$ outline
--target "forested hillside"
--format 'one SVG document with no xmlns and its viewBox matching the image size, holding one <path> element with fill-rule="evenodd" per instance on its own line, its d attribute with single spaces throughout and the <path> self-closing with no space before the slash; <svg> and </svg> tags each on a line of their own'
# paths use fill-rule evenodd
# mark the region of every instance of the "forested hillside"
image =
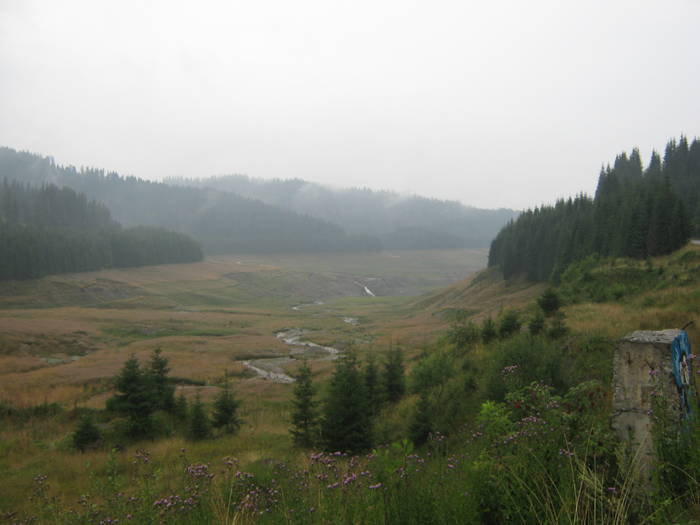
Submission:
<svg viewBox="0 0 700 525">
<path fill-rule="evenodd" d="M 529 210 L 503 228 L 492 242 L 489 257 L 489 266 L 500 266 L 506 277 L 522 274 L 535 281 L 556 280 L 570 263 L 595 253 L 602 256 L 642 258 L 669 253 L 685 244 L 692 234 L 700 234 L 700 142 L 696 139 L 690 145 L 684 136 L 678 141 L 673 140 L 667 143 L 663 159 L 654 151 L 648 165 L 644 170 L 638 150 L 618 155 L 613 164 L 602 169 L 594 198 L 584 195 L 558 201 L 554 206 L 544 206 Z"/>
<path fill-rule="evenodd" d="M 229 193 L 206 188 L 181 187 L 129 177 L 90 168 L 61 167 L 50 158 L 0 147 L 0 177 L 35 184 L 48 182 L 69 187 L 105 204 L 120 223 L 127 225 L 144 225 L 172 229 L 195 237 L 209 253 L 254 252 L 273 252 L 378 250 L 382 247 L 379 239 L 358 235 L 349 235 L 338 225 Z"/>
<path fill-rule="evenodd" d="M 48 184 L 36 187 L 5 179 L 0 184 L 0 280 L 35 278 L 43 275 L 93 270 L 114 267 L 127 267 L 154 264 L 197 261 L 202 258 L 201 249 L 197 243 L 185 235 L 158 228 L 138 227 L 124 229 L 112 219 L 109 210 L 102 204 L 92 201 L 70 189 Z"/>
<path fill-rule="evenodd" d="M 285 180 L 268 180 L 256 179 L 241 175 L 229 175 L 202 179 L 167 179 L 174 184 L 211 188 L 224 191 L 230 191 L 274 205 L 335 223 L 352 234 L 381 237 L 384 247 L 392 249 L 475 248 L 486 247 L 502 226 L 510 219 L 516 216 L 517 212 L 508 209 L 490 210 L 467 207 L 455 201 L 446 201 L 415 196 L 403 196 L 387 191 L 373 191 L 365 188 L 334 189 L 299 179 Z"/>
</svg>

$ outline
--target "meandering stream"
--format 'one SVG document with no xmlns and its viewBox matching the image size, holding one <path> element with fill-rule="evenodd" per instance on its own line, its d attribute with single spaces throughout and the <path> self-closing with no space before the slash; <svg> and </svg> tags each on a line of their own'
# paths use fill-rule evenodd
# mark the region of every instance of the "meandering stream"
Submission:
<svg viewBox="0 0 700 525">
<path fill-rule="evenodd" d="M 280 383 L 294 383 L 294 378 L 284 373 L 282 366 L 290 363 L 299 358 L 306 358 L 319 360 L 324 359 L 329 360 L 336 359 L 341 350 L 335 348 L 301 340 L 302 336 L 309 331 L 297 329 L 292 329 L 275 333 L 276 337 L 289 346 L 289 356 L 283 357 L 260 358 L 241 362 L 245 367 L 254 372 L 261 378 Z"/>
</svg>

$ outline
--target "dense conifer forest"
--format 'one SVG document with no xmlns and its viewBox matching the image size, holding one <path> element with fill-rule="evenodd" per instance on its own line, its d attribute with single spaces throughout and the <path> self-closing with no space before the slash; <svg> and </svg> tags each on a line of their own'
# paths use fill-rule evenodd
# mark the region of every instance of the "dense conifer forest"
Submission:
<svg viewBox="0 0 700 525">
<path fill-rule="evenodd" d="M 391 192 L 362 189 L 336 190 L 298 179 L 265 181 L 236 175 L 201 179 L 167 179 L 165 183 L 149 181 L 99 169 L 60 166 L 51 158 L 0 147 L 0 178 L 33 184 L 51 183 L 68 187 L 106 205 L 116 220 L 127 226 L 144 225 L 171 229 L 195 237 L 208 253 L 377 251 L 383 249 L 453 249 L 486 247 L 501 226 L 517 214 L 512 210 L 487 210 L 468 207 L 456 202 L 412 196 L 403 197 Z"/>
<path fill-rule="evenodd" d="M 45 183 L 38 187 L 4 179 L 0 184 L 0 280 L 25 279 L 60 273 L 85 271 L 116 267 L 123 267 L 202 260 L 201 247 L 186 235 L 158 228 L 146 227 L 121 228 L 104 205 L 87 199 L 84 195 L 67 188 Z"/>
<path fill-rule="evenodd" d="M 629 257 L 639 259 L 670 253 L 684 245 L 692 234 L 700 234 L 700 144 L 696 138 L 690 145 L 686 137 L 668 142 L 662 160 L 658 153 L 653 152 L 648 166 L 644 170 L 638 149 L 618 155 L 612 166 L 608 165 L 601 170 L 594 198 L 581 195 L 527 211 L 504 227 L 492 242 L 489 257 L 489 266 L 499 266 L 507 278 L 521 274 L 534 281 L 557 280 L 569 264 L 593 254 L 615 257 Z"/>
<path fill-rule="evenodd" d="M 378 237 L 386 249 L 441 249 L 486 247 L 502 226 L 518 214 L 514 210 L 506 209 L 489 210 L 465 206 L 455 201 L 447 201 L 416 196 L 404 196 L 388 191 L 375 191 L 365 188 L 334 189 L 300 179 L 285 180 L 281 179 L 267 180 L 253 178 L 243 175 L 227 175 L 200 179 L 168 179 L 167 182 L 184 186 L 194 186 L 232 192 L 279 207 L 288 209 L 337 224 L 351 234 Z"/>
<path fill-rule="evenodd" d="M 208 253 L 258 252 L 320 252 L 380 250 L 382 245 L 378 238 L 359 235 L 349 235 L 340 227 L 332 223 L 231 193 L 202 188 L 175 186 L 91 168 L 61 167 L 50 158 L 0 147 L 0 177 L 36 184 L 49 182 L 71 188 L 105 204 L 119 223 L 130 226 L 141 225 L 171 229 L 192 236 L 199 241 Z"/>
</svg>

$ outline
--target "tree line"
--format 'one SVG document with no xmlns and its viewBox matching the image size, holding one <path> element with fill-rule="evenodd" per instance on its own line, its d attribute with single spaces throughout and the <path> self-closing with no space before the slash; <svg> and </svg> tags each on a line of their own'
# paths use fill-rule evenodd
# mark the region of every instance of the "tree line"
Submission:
<svg viewBox="0 0 700 525">
<path fill-rule="evenodd" d="M 106 207 L 69 188 L 60 188 L 52 183 L 33 186 L 5 179 L 0 184 L 0 280 L 26 279 L 61 273 L 87 271 L 115 267 L 128 267 L 155 264 L 200 261 L 203 255 L 200 246 L 188 236 L 159 228 L 139 227 L 124 229 L 114 220 Z"/>
<path fill-rule="evenodd" d="M 280 179 L 266 180 L 253 178 L 243 175 L 226 175 L 200 179 L 172 178 L 165 181 L 175 185 L 201 187 L 231 192 L 275 206 L 328 221 L 338 225 L 350 234 L 378 238 L 385 249 L 434 249 L 479 248 L 485 247 L 503 225 L 517 214 L 514 210 L 505 209 L 495 210 L 473 208 L 457 202 L 414 196 L 404 196 L 388 191 L 376 191 L 365 188 L 335 189 L 300 179 Z"/>
<path fill-rule="evenodd" d="M 700 234 L 700 205 L 695 198 L 700 190 L 700 143 L 695 139 L 690 147 L 684 137 L 679 141 L 669 141 L 663 159 L 654 151 L 648 165 L 644 170 L 637 148 L 629 155 L 623 153 L 617 156 L 612 166 L 608 165 L 600 171 L 595 197 L 581 194 L 573 198 L 559 200 L 552 206 L 543 206 L 526 211 L 505 226 L 492 242 L 489 257 L 489 266 L 499 266 L 506 277 L 522 274 L 535 281 L 557 280 L 569 264 L 593 254 L 614 257 L 628 257 L 640 259 L 669 253 L 683 246 L 694 232 Z"/>
<path fill-rule="evenodd" d="M 208 253 L 261 252 L 309 252 L 374 251 L 382 249 L 381 241 L 371 235 L 349 234 L 341 227 L 328 221 L 225 191 L 201 187 L 180 186 L 144 180 L 133 176 L 122 176 L 116 173 L 94 168 L 80 168 L 58 165 L 50 158 L 0 147 L 0 176 L 25 183 L 40 184 L 49 182 L 72 189 L 106 205 L 114 218 L 122 224 L 129 226 L 141 225 L 170 229 L 194 237 Z"/>
</svg>

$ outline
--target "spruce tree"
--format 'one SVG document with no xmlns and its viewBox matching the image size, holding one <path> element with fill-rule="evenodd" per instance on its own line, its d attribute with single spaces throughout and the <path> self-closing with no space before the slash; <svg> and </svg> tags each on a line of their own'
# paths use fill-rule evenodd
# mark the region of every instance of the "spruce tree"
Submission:
<svg viewBox="0 0 700 525">
<path fill-rule="evenodd" d="M 419 446 L 425 443 L 433 430 L 432 413 L 432 408 L 427 391 L 423 391 L 415 408 L 412 417 L 409 428 L 409 436 L 414 445 Z"/>
<path fill-rule="evenodd" d="M 394 403 L 401 399 L 405 393 L 405 375 L 402 352 L 400 348 L 396 348 L 389 353 L 383 369 L 383 383 L 385 398 L 389 403 Z"/>
<path fill-rule="evenodd" d="M 645 172 L 645 177 L 649 179 L 660 179 L 662 175 L 662 168 L 661 159 L 657 151 L 653 149 L 651 156 L 650 161 Z"/>
<path fill-rule="evenodd" d="M 537 300 L 537 302 L 543 313 L 547 316 L 551 316 L 559 309 L 561 305 L 561 301 L 559 296 L 553 288 L 549 286 Z"/>
<path fill-rule="evenodd" d="M 196 441 L 205 439 L 211 437 L 211 424 L 205 408 L 198 393 L 190 411 L 189 428 L 189 438 Z"/>
<path fill-rule="evenodd" d="M 368 405 L 370 411 L 373 416 L 379 413 L 382 402 L 382 390 L 378 371 L 374 355 L 370 355 L 363 369 L 364 384 L 366 389 Z"/>
<path fill-rule="evenodd" d="M 501 317 L 499 321 L 498 332 L 499 337 L 503 339 L 507 338 L 514 334 L 520 330 L 521 324 L 516 311 L 514 310 L 507 310 Z"/>
<path fill-rule="evenodd" d="M 462 352 L 466 352 L 472 349 L 473 345 L 478 342 L 481 337 L 480 331 L 474 323 L 466 319 L 465 315 L 459 315 L 455 320 L 448 333 L 448 338 L 455 346 L 458 351 Z"/>
<path fill-rule="evenodd" d="M 152 353 L 146 377 L 150 387 L 154 409 L 172 412 L 174 407 L 174 396 L 175 388 L 169 381 L 167 375 L 170 369 L 168 367 L 168 359 L 163 356 L 161 348 L 157 348 Z"/>
<path fill-rule="evenodd" d="M 187 420 L 189 412 L 189 407 L 186 399 L 183 393 L 180 393 L 175 400 L 173 410 L 173 414 L 178 420 L 183 421 Z"/>
<path fill-rule="evenodd" d="M 214 403 L 214 412 L 212 424 L 214 428 L 222 428 L 227 434 L 233 434 L 240 428 L 242 421 L 237 413 L 240 405 L 240 403 L 234 396 L 229 387 L 228 382 L 226 383 L 218 395 Z"/>
<path fill-rule="evenodd" d="M 86 413 L 81 418 L 72 440 L 75 448 L 82 452 L 92 445 L 96 443 L 102 438 L 99 430 L 95 424 L 91 415 Z"/>
<path fill-rule="evenodd" d="M 483 321 L 481 329 L 481 338 L 483 343 L 487 344 L 494 340 L 497 336 L 496 326 L 494 321 L 489 317 Z"/>
<path fill-rule="evenodd" d="M 292 425 L 291 432 L 295 445 L 306 448 L 315 446 L 318 442 L 319 426 L 318 416 L 316 402 L 314 398 L 316 389 L 312 382 L 311 371 L 307 361 L 305 359 L 295 377 L 294 397 L 292 417 L 291 421 Z"/>
<path fill-rule="evenodd" d="M 545 324 L 545 318 L 541 310 L 538 310 L 532 318 L 528 324 L 528 329 L 530 334 L 534 336 L 539 334 L 543 331 Z"/>
<path fill-rule="evenodd" d="M 565 316 L 563 312 L 559 311 L 554 316 L 550 327 L 547 333 L 548 336 L 553 339 L 558 339 L 562 337 L 568 333 L 568 328 L 565 323 Z"/>
<path fill-rule="evenodd" d="M 372 445 L 372 421 L 368 407 L 365 388 L 356 358 L 352 353 L 346 353 L 337 362 L 336 367 L 330 382 L 328 394 L 324 405 L 322 425 L 322 436 L 324 448 L 329 451 L 340 451 L 358 453 L 368 450 Z"/>
<path fill-rule="evenodd" d="M 138 361 L 135 356 L 131 355 L 124 364 L 122 369 L 116 379 L 116 388 L 118 393 L 108 401 L 108 408 L 126 417 L 127 421 L 126 432 L 127 436 L 133 438 L 140 438 L 153 436 L 154 428 L 151 416 L 153 409 L 153 400 L 149 382 L 141 369 Z"/>
</svg>

